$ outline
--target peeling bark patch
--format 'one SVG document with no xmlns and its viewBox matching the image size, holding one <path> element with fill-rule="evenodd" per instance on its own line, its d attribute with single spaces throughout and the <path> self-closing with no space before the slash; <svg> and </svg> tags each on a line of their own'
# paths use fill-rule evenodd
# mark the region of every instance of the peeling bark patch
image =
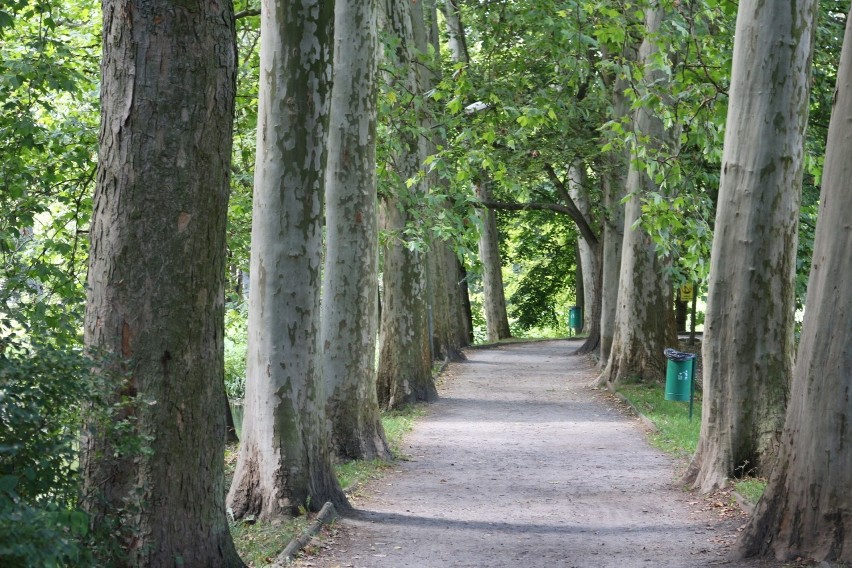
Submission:
<svg viewBox="0 0 852 568">
<path fill-rule="evenodd" d="M 191 215 L 187 212 L 183 211 L 178 215 L 177 227 L 179 234 L 185 231 L 191 219 Z"/>
<path fill-rule="evenodd" d="M 131 330 L 129 325 L 126 321 L 123 322 L 121 343 L 122 355 L 125 357 L 129 357 L 132 355 L 131 342 Z"/>
</svg>

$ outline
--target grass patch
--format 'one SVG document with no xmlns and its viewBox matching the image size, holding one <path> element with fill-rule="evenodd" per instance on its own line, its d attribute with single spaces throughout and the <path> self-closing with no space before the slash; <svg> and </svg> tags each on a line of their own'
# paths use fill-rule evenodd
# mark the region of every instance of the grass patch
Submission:
<svg viewBox="0 0 852 568">
<path fill-rule="evenodd" d="M 404 436 L 413 429 L 416 419 L 423 417 L 426 413 L 426 407 L 423 403 L 416 405 L 408 405 L 400 409 L 390 411 L 383 413 L 382 422 L 385 432 L 387 441 L 391 450 L 396 458 L 402 457 L 402 444 Z"/>
<path fill-rule="evenodd" d="M 735 483 L 734 487 L 736 492 L 738 493 L 750 502 L 756 504 L 762 495 L 766 487 L 767 482 L 766 479 L 760 478 L 745 478 Z"/>
<path fill-rule="evenodd" d="M 632 385 L 622 385 L 618 389 L 642 414 L 652 421 L 659 431 L 650 437 L 653 446 L 681 458 L 689 458 L 694 454 L 697 444 L 700 430 L 701 416 L 701 398 L 700 393 L 696 393 L 694 402 L 693 419 L 689 421 L 688 403 L 664 400 L 664 386 L 657 384 L 636 384 Z"/>
<path fill-rule="evenodd" d="M 357 486 L 370 479 L 374 479 L 380 476 L 382 471 L 390 467 L 390 463 L 378 459 L 366 461 L 356 460 L 334 465 L 335 474 L 342 489 L 347 493 Z"/>
<path fill-rule="evenodd" d="M 696 449 L 700 433 L 701 413 L 701 394 L 696 392 L 695 397 L 692 422 L 688 418 L 688 402 L 665 401 L 663 384 L 634 384 L 621 386 L 617 389 L 645 416 L 652 421 L 659 431 L 649 436 L 653 446 L 682 459 L 690 459 Z M 766 479 L 747 477 L 735 482 L 734 489 L 751 503 L 757 503 L 766 486 Z"/>
<path fill-rule="evenodd" d="M 393 454 L 396 459 L 405 459 L 402 449 L 402 444 L 404 437 L 413 427 L 416 420 L 426 414 L 425 405 L 409 405 L 401 409 L 385 412 L 381 418 L 388 444 Z M 390 463 L 380 460 L 374 460 L 366 461 L 356 460 L 335 465 L 335 471 L 339 482 L 344 491 L 349 491 L 368 480 L 380 477 L 385 469 L 392 467 Z"/>
<path fill-rule="evenodd" d="M 309 520 L 305 515 L 284 521 L 247 523 L 241 520 L 228 523 L 238 552 L 249 567 L 261 567 L 270 564 L 291 540 L 307 527 Z M 426 414 L 426 406 L 421 404 L 409 406 L 382 414 L 382 422 L 388 443 L 396 459 L 405 459 L 402 450 L 404 436 L 412 429 L 417 419 Z M 348 493 L 367 480 L 380 477 L 385 469 L 391 468 L 391 463 L 380 460 L 354 461 L 335 465 L 335 472 L 342 488 Z M 239 451 L 239 444 L 233 443 L 226 446 L 225 457 L 225 486 L 227 491 L 233 478 Z"/>
<path fill-rule="evenodd" d="M 292 539 L 302 532 L 309 525 L 307 517 L 302 516 L 291 519 L 274 522 L 259 522 L 252 524 L 241 521 L 229 522 L 230 529 L 238 554 L 249 567 L 258 567 L 270 565 Z"/>
</svg>

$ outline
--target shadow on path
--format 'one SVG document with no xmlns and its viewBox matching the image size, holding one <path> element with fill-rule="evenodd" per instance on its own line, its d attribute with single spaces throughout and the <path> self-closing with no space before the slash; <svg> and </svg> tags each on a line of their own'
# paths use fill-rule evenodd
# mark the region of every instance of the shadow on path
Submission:
<svg viewBox="0 0 852 568">
<path fill-rule="evenodd" d="M 697 567 L 718 565 L 735 537 L 737 525 L 709 515 L 691 496 L 673 485 L 674 465 L 670 458 L 649 446 L 637 420 L 616 410 L 607 393 L 591 387 L 598 373 L 583 357 L 570 356 L 581 340 L 501 345 L 498 349 L 467 351 L 468 361 L 451 364 L 443 377 L 440 398 L 408 437 L 403 450 L 410 460 L 394 463 L 394 472 L 368 485 L 354 504 L 359 511 L 341 522 L 335 546 L 309 562 L 312 567 L 396 568 L 419 567 L 543 568 L 557 566 L 588 567 Z"/>
</svg>

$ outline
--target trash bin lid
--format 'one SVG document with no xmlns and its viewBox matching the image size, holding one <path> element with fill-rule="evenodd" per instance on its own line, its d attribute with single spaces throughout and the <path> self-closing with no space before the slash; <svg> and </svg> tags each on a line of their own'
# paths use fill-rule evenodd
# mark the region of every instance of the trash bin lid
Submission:
<svg viewBox="0 0 852 568">
<path fill-rule="evenodd" d="M 692 353 L 681 352 L 671 348 L 665 348 L 664 353 L 667 359 L 680 362 L 692 360 L 696 357 L 696 354 Z"/>
</svg>

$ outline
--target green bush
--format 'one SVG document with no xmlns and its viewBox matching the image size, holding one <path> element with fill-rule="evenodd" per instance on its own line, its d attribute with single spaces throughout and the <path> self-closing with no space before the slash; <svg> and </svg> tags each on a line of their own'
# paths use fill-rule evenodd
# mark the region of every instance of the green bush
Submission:
<svg viewBox="0 0 852 568">
<path fill-rule="evenodd" d="M 134 455 L 144 450 L 143 439 L 128 420 L 114 420 L 119 413 L 124 414 L 133 401 L 111 401 L 110 379 L 92 374 L 93 362 L 76 346 L 61 342 L 50 344 L 0 338 L 0 567 L 109 566 L 118 553 L 117 533 L 109 529 L 111 521 L 100 523 L 95 532 L 90 531 L 90 518 L 79 506 L 81 483 L 78 458 L 79 438 L 85 423 L 95 425 L 113 439 L 115 452 Z"/>
<path fill-rule="evenodd" d="M 0 359 L 0 563 L 4 566 L 48 566 L 85 565 L 88 554 L 81 541 L 88 534 L 88 517 L 76 508 L 79 494 L 79 476 L 77 470 L 77 442 L 82 424 L 81 405 L 91 397 L 94 386 L 89 370 L 90 362 L 77 350 L 64 350 L 54 346 L 6 342 Z"/>
<path fill-rule="evenodd" d="M 245 391 L 246 365 L 247 339 L 247 316 L 245 306 L 241 304 L 226 310 L 225 319 L 225 346 L 224 350 L 225 360 L 225 386 L 228 399 L 242 399 Z"/>
</svg>

